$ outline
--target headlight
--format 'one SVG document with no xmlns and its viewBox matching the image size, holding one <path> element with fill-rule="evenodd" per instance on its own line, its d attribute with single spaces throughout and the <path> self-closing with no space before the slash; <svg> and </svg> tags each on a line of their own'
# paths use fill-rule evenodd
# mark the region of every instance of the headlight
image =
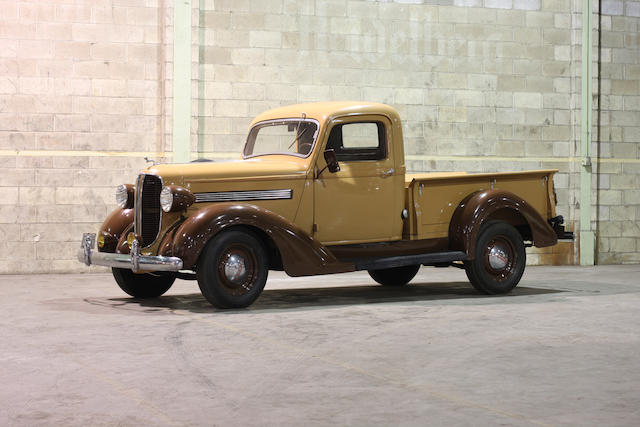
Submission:
<svg viewBox="0 0 640 427">
<path fill-rule="evenodd" d="M 116 192 L 116 201 L 118 206 L 123 209 L 129 209 L 133 207 L 134 191 L 134 186 L 130 184 L 124 184 L 117 187 Z"/>
<path fill-rule="evenodd" d="M 195 202 L 195 196 L 188 190 L 178 186 L 172 185 L 163 187 L 163 188 L 160 194 L 160 204 L 163 212 L 180 211 L 185 209 Z"/>
<path fill-rule="evenodd" d="M 160 197 L 160 203 L 161 207 L 164 212 L 170 212 L 173 205 L 173 199 L 174 201 L 173 193 L 170 187 L 166 186 L 161 190 Z"/>
</svg>

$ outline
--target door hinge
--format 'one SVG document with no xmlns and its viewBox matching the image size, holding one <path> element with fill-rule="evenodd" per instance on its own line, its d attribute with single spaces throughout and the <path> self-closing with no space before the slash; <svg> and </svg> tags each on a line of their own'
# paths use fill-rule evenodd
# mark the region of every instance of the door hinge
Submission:
<svg viewBox="0 0 640 427">
<path fill-rule="evenodd" d="M 316 233 L 318 231 L 318 227 L 317 224 L 314 223 L 312 229 L 313 233 Z"/>
</svg>

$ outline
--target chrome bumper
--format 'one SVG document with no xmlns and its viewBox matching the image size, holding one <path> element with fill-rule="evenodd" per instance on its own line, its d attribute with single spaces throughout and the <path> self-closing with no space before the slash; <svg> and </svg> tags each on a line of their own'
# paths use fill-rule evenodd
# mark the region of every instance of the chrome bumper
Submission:
<svg viewBox="0 0 640 427">
<path fill-rule="evenodd" d="M 183 268 L 183 261 L 178 257 L 150 256 L 140 255 L 139 245 L 137 239 L 133 242 L 130 254 L 123 254 L 99 252 L 94 249 L 96 238 L 96 233 L 84 233 L 82 238 L 81 247 L 77 254 L 78 260 L 87 265 L 96 265 L 128 269 L 134 272 L 143 271 L 177 271 Z"/>
</svg>

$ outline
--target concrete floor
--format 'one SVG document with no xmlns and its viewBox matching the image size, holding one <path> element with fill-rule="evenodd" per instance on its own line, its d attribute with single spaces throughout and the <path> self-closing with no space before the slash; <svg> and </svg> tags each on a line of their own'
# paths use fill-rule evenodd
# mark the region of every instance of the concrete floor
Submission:
<svg viewBox="0 0 640 427">
<path fill-rule="evenodd" d="M 474 293 L 461 270 L 423 268 L 408 288 L 389 289 L 374 285 L 366 273 L 294 279 L 272 272 L 263 296 L 248 310 L 217 311 L 206 303 L 194 282 L 178 281 L 166 296 L 147 302 L 124 297 L 109 274 L 0 276 L 0 384 L 0 425 L 84 425 L 278 425 L 282 426 L 349 425 L 640 425 L 640 266 L 606 266 L 591 268 L 569 267 L 528 267 L 520 286 L 509 296 L 489 297 Z"/>
</svg>

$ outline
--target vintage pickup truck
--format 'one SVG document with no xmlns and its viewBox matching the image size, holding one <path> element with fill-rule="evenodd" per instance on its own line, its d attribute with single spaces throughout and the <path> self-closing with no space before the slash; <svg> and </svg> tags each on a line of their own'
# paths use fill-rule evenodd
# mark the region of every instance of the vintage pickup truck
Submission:
<svg viewBox="0 0 640 427">
<path fill-rule="evenodd" d="M 117 284 L 129 295 L 140 298 L 158 297 L 168 290 L 176 278 L 196 279 L 205 298 L 219 308 L 246 307 L 256 300 L 264 288 L 269 270 L 284 270 L 290 277 L 367 270 L 375 281 L 386 286 L 405 286 L 416 274 L 421 265 L 463 267 L 472 285 L 480 292 L 491 294 L 507 293 L 517 285 L 525 269 L 525 246 L 547 247 L 556 244 L 559 238 L 572 238 L 555 211 L 554 170 L 473 174 L 461 173 L 434 173 L 406 174 L 401 120 L 396 110 L 384 104 L 355 102 L 327 102 L 294 105 L 266 111 L 252 121 L 240 160 L 228 162 L 201 162 L 155 165 L 140 173 L 135 184 L 120 185 L 115 193 L 119 207 L 110 214 L 96 234 L 85 234 L 77 257 L 87 265 L 111 266 Z"/>
</svg>

